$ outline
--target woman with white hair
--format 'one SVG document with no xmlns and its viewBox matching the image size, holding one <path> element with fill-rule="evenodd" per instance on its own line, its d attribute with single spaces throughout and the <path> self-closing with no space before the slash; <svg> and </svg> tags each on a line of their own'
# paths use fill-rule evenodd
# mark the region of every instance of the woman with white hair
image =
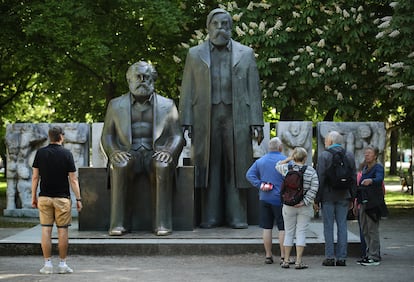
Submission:
<svg viewBox="0 0 414 282">
<path fill-rule="evenodd" d="M 303 199 L 298 204 L 291 206 L 284 204 L 282 209 L 285 226 L 285 237 L 284 241 L 285 255 L 284 261 L 281 266 L 283 268 L 289 268 L 289 263 L 290 255 L 293 245 L 294 237 L 296 237 L 296 256 L 295 269 L 305 269 L 309 266 L 302 262 L 302 258 L 305 245 L 306 247 L 306 233 L 308 229 L 309 223 L 314 213 L 313 210 L 313 203 L 318 190 L 319 184 L 318 176 L 315 169 L 311 166 L 307 166 L 303 174 Z M 290 156 L 284 160 L 280 161 L 276 164 L 276 170 L 286 177 L 290 165 L 294 171 L 295 170 L 300 171 L 305 164 L 307 157 L 307 153 L 305 149 L 301 147 L 295 147 Z"/>
</svg>

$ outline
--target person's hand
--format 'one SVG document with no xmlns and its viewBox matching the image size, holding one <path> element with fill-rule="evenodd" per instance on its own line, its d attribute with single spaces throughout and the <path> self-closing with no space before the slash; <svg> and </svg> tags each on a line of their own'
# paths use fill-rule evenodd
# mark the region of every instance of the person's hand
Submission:
<svg viewBox="0 0 414 282">
<path fill-rule="evenodd" d="M 128 162 L 132 157 L 130 153 L 122 151 L 115 151 L 111 154 L 110 159 L 111 163 L 115 166 L 117 167 L 121 167 L 126 166 Z"/>
<path fill-rule="evenodd" d="M 252 138 L 256 139 L 258 144 L 259 146 L 264 139 L 263 128 L 262 126 L 258 126 L 254 125 L 252 126 L 251 127 L 251 132 Z"/>
<path fill-rule="evenodd" d="M 372 185 L 373 181 L 372 179 L 364 179 L 361 183 L 362 186 L 368 186 Z"/>
<path fill-rule="evenodd" d="M 169 152 L 163 151 L 157 151 L 159 152 L 155 152 L 152 157 L 157 161 L 167 163 L 171 163 L 173 159 L 171 154 Z"/>
<path fill-rule="evenodd" d="M 302 201 L 300 202 L 293 207 L 297 208 L 305 206 L 305 205 L 304 201 Z"/>
<path fill-rule="evenodd" d="M 314 203 L 313 206 L 313 208 L 315 212 L 319 212 L 320 208 L 320 207 L 319 203 Z"/>
<path fill-rule="evenodd" d="M 37 199 L 38 198 L 34 197 L 32 199 L 32 206 L 33 208 L 37 208 Z"/>
<path fill-rule="evenodd" d="M 83 206 L 81 201 L 76 201 L 77 207 L 77 211 L 80 212 L 82 210 Z"/>
</svg>

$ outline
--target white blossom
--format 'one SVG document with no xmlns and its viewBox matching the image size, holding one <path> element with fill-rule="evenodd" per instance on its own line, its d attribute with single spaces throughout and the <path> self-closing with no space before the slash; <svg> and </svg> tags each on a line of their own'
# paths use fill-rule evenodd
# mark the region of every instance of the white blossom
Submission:
<svg viewBox="0 0 414 282">
<path fill-rule="evenodd" d="M 378 19 L 378 18 L 374 20 L 373 23 L 376 25 L 379 23 L 380 19 Z"/>
<path fill-rule="evenodd" d="M 344 26 L 344 31 L 346 31 L 346 32 L 350 30 L 349 26 L 347 25 Z"/>
<path fill-rule="evenodd" d="M 360 12 L 364 11 L 364 8 L 361 6 L 358 7 L 358 12 Z"/>
<path fill-rule="evenodd" d="M 181 59 L 175 55 L 173 55 L 173 59 L 175 63 L 181 63 Z"/>
<path fill-rule="evenodd" d="M 386 21 L 391 21 L 392 17 L 393 16 L 386 16 L 382 18 L 381 17 L 381 21 L 385 22 Z"/>
<path fill-rule="evenodd" d="M 383 28 L 381 29 L 388 28 L 389 27 L 391 23 L 389 22 L 391 21 L 386 21 L 382 23 L 377 27 L 379 28 Z"/>
<path fill-rule="evenodd" d="M 332 70 L 334 73 L 337 72 L 337 67 L 333 67 Z"/>
<path fill-rule="evenodd" d="M 272 6 L 269 4 L 263 3 L 259 3 L 258 6 L 263 8 L 267 10 L 268 9 Z"/>
<path fill-rule="evenodd" d="M 251 28 L 257 28 L 258 26 L 258 24 L 254 22 L 250 22 L 249 25 Z"/>
<path fill-rule="evenodd" d="M 312 52 L 313 50 L 310 46 L 306 46 L 305 48 L 307 52 Z"/>
<path fill-rule="evenodd" d="M 244 23 L 242 23 L 242 27 L 244 31 L 247 31 L 249 29 L 247 25 Z"/>
<path fill-rule="evenodd" d="M 280 85 L 282 86 L 278 86 L 276 89 L 279 91 L 283 91 L 286 87 L 286 85 Z"/>
<path fill-rule="evenodd" d="M 309 70 L 314 69 L 314 63 L 311 63 L 307 65 L 307 69 Z"/>
<path fill-rule="evenodd" d="M 344 8 L 343 12 L 343 16 L 346 18 L 349 18 L 350 16 L 350 15 Z"/>
<path fill-rule="evenodd" d="M 313 20 L 309 17 L 307 17 L 307 23 L 308 25 L 312 25 L 313 24 Z"/>
<path fill-rule="evenodd" d="M 414 57 L 414 52 L 412 52 L 406 57 L 410 58 Z"/>
<path fill-rule="evenodd" d="M 318 64 L 322 62 L 324 60 L 322 58 L 318 58 L 314 61 L 316 61 L 317 64 L 318 62 Z"/>
<path fill-rule="evenodd" d="M 329 85 L 325 85 L 324 89 L 325 89 L 326 92 L 331 92 L 332 90 L 332 89 Z"/>
<path fill-rule="evenodd" d="M 274 27 L 278 30 L 280 30 L 280 29 L 283 25 L 282 21 L 281 21 L 279 18 L 276 22 Z"/>
<path fill-rule="evenodd" d="M 404 66 L 404 62 L 399 62 L 391 64 L 391 68 L 403 68 Z"/>
<path fill-rule="evenodd" d="M 183 47 L 187 49 L 190 47 L 187 43 L 182 42 L 181 45 Z"/>
<path fill-rule="evenodd" d="M 234 14 L 232 18 L 233 18 L 233 21 L 238 21 L 236 22 L 240 21 L 240 20 L 243 15 L 243 13 L 238 13 L 240 14 Z"/>
<path fill-rule="evenodd" d="M 295 30 L 291 27 L 288 27 L 284 30 L 287 32 L 291 32 Z"/>
<path fill-rule="evenodd" d="M 293 18 L 299 18 L 300 16 L 300 14 L 298 12 L 294 11 L 292 13 Z"/>
<path fill-rule="evenodd" d="M 309 102 L 310 102 L 310 104 L 314 106 L 318 104 L 317 100 L 316 102 L 312 97 Z"/>
<path fill-rule="evenodd" d="M 351 89 L 355 90 L 359 88 L 358 87 L 357 84 L 353 84 L 351 87 Z"/>
<path fill-rule="evenodd" d="M 300 67 L 296 67 L 295 70 L 295 72 L 298 72 L 302 69 Z"/>
<path fill-rule="evenodd" d="M 337 52 L 341 52 L 342 50 L 343 49 L 339 46 L 336 46 L 336 50 Z"/>
<path fill-rule="evenodd" d="M 295 71 L 293 70 L 291 70 L 290 69 L 289 74 L 293 76 L 295 73 Z"/>
<path fill-rule="evenodd" d="M 324 74 L 325 72 L 325 70 L 322 66 L 319 71 L 320 74 Z"/>
<path fill-rule="evenodd" d="M 252 11 L 254 7 L 254 3 L 252 2 L 250 2 L 247 8 L 247 10 L 248 10 Z"/>
<path fill-rule="evenodd" d="M 292 61 L 287 65 L 292 68 L 293 67 L 295 66 L 295 62 L 293 61 Z"/>
<path fill-rule="evenodd" d="M 398 30 L 396 30 L 392 31 L 388 36 L 392 38 L 393 38 L 397 37 L 400 33 Z"/>
<path fill-rule="evenodd" d="M 398 7 L 398 2 L 391 2 L 389 5 L 390 7 L 395 8 L 397 5 Z"/>
<path fill-rule="evenodd" d="M 255 33 L 253 29 L 250 29 L 249 31 L 249 35 L 254 35 Z"/>
<path fill-rule="evenodd" d="M 338 101 L 342 101 L 344 99 L 342 94 L 343 93 L 339 92 L 337 94 L 337 99 Z"/>
<path fill-rule="evenodd" d="M 388 86 L 393 89 L 398 89 L 404 86 L 404 84 L 400 82 L 399 83 L 395 83 Z"/>
<path fill-rule="evenodd" d="M 326 62 L 326 66 L 329 67 L 333 66 L 332 65 L 332 59 L 330 58 L 328 58 Z"/>
<path fill-rule="evenodd" d="M 379 72 L 386 72 L 390 71 L 390 69 L 389 65 L 385 65 L 385 66 L 379 69 Z"/>
<path fill-rule="evenodd" d="M 268 29 L 265 34 L 267 36 L 271 36 L 273 33 L 273 29 L 275 28 L 272 27 Z"/>
<path fill-rule="evenodd" d="M 315 29 L 315 30 L 319 36 L 320 35 L 323 34 L 323 30 L 322 30 L 318 28 Z"/>
<path fill-rule="evenodd" d="M 300 55 L 295 55 L 292 59 L 293 61 L 297 61 L 300 57 Z"/>
<path fill-rule="evenodd" d="M 362 15 L 363 14 L 358 14 L 357 18 L 356 19 L 356 23 L 362 23 L 363 22 Z"/>
<path fill-rule="evenodd" d="M 326 40 L 322 39 L 318 42 L 317 46 L 321 48 L 323 48 L 325 45 L 325 41 Z"/>
<path fill-rule="evenodd" d="M 276 58 L 269 58 L 268 61 L 272 63 L 281 62 L 282 60 L 282 58 L 280 57 Z"/>
<path fill-rule="evenodd" d="M 339 68 L 339 70 L 343 71 L 346 70 L 346 63 L 342 63 Z"/>
<path fill-rule="evenodd" d="M 279 92 L 278 91 L 274 91 L 273 93 L 273 97 L 278 97 L 279 96 Z"/>
<path fill-rule="evenodd" d="M 266 23 L 262 21 L 263 22 L 260 22 L 259 26 L 259 30 L 262 31 L 264 31 L 266 26 Z"/>
<path fill-rule="evenodd" d="M 316 78 L 320 76 L 318 73 L 314 72 L 312 72 L 312 77 Z"/>
<path fill-rule="evenodd" d="M 410 85 L 410 86 L 405 87 L 409 90 L 414 90 L 414 85 Z"/>
<path fill-rule="evenodd" d="M 336 13 L 341 14 L 342 14 L 342 11 L 340 7 L 338 6 L 334 7 L 336 8 Z"/>
<path fill-rule="evenodd" d="M 356 8 L 355 7 L 351 7 L 351 11 L 352 13 L 356 13 Z"/>
<path fill-rule="evenodd" d="M 385 35 L 383 31 L 379 32 L 375 37 L 376 39 L 380 39 L 381 38 Z"/>
<path fill-rule="evenodd" d="M 236 28 L 236 32 L 238 35 L 239 36 L 244 36 L 245 34 L 245 32 L 244 31 L 240 29 L 241 28 L 237 26 Z"/>
<path fill-rule="evenodd" d="M 306 50 L 303 48 L 299 48 L 298 51 L 298 53 L 302 53 Z"/>
</svg>

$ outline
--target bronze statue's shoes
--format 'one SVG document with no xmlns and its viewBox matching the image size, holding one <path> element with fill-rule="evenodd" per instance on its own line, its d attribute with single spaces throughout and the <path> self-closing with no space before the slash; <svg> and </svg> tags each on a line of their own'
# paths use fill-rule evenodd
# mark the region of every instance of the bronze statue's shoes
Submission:
<svg viewBox="0 0 414 282">
<path fill-rule="evenodd" d="M 126 233 L 127 232 L 125 228 L 123 227 L 117 227 L 113 228 L 113 229 L 109 231 L 109 235 L 112 236 L 120 236 Z"/>
<path fill-rule="evenodd" d="M 229 224 L 230 227 L 234 229 L 246 229 L 248 228 L 248 224 L 243 222 L 235 222 L 237 223 L 233 223 Z"/>
<path fill-rule="evenodd" d="M 154 235 L 161 236 L 166 236 L 171 234 L 173 232 L 169 229 L 163 228 L 159 228 L 157 229 L 156 229 L 154 233 L 156 234 Z"/>
</svg>

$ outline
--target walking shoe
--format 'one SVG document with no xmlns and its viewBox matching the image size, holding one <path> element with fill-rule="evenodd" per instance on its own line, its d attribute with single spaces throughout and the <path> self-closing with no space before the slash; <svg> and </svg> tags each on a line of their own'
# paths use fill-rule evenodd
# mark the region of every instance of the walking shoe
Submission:
<svg viewBox="0 0 414 282">
<path fill-rule="evenodd" d="M 58 273 L 61 274 L 68 274 L 73 273 L 73 270 L 67 265 L 63 265 L 65 266 L 58 266 Z"/>
<path fill-rule="evenodd" d="M 373 259 L 364 259 L 361 263 L 361 265 L 368 266 L 375 266 L 380 265 L 380 264 L 379 260 Z"/>
<path fill-rule="evenodd" d="M 273 262 L 274 262 L 272 257 L 266 257 L 265 262 L 265 264 L 273 264 Z"/>
<path fill-rule="evenodd" d="M 356 265 L 357 264 L 361 265 L 363 261 L 367 259 L 366 257 L 361 257 L 360 259 L 356 261 Z"/>
<path fill-rule="evenodd" d="M 337 260 L 336 262 L 336 266 L 346 266 L 346 260 Z"/>
<path fill-rule="evenodd" d="M 307 269 L 309 266 L 306 264 L 302 262 L 300 263 L 296 262 L 295 265 L 295 269 Z"/>
<path fill-rule="evenodd" d="M 331 258 L 327 258 L 323 260 L 322 265 L 325 266 L 335 266 L 335 259 Z"/>
<path fill-rule="evenodd" d="M 281 263 L 281 268 L 286 268 L 284 269 L 290 268 L 289 263 L 284 261 L 284 262 Z"/>
<path fill-rule="evenodd" d="M 43 274 L 52 274 L 53 272 L 53 266 L 47 266 L 45 265 L 44 267 L 40 269 L 40 273 Z"/>
</svg>

